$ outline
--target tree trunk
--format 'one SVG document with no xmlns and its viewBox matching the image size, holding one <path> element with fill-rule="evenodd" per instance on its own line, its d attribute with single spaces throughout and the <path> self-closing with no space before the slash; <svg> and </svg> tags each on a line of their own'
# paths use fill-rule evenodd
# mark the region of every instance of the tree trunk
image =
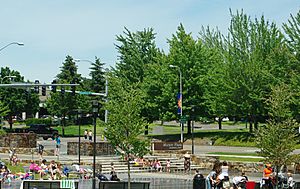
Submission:
<svg viewBox="0 0 300 189">
<path fill-rule="evenodd" d="M 130 161 L 129 154 L 127 154 L 127 159 L 128 173 L 127 171 L 128 175 L 128 189 L 132 188 L 130 186 L 131 182 L 130 184 L 131 180 L 130 173 Z"/>
<path fill-rule="evenodd" d="M 256 116 L 253 117 L 254 121 L 254 127 L 256 131 L 258 128 L 258 122 L 256 118 Z"/>
<path fill-rule="evenodd" d="M 187 123 L 187 134 L 190 135 L 191 135 L 191 120 L 189 119 Z"/>
<path fill-rule="evenodd" d="M 62 137 L 66 136 L 65 135 L 65 127 L 66 123 L 65 118 L 65 114 L 63 114 L 62 124 L 63 122 L 62 127 Z"/>
<path fill-rule="evenodd" d="M 12 116 L 13 115 L 9 115 L 9 119 L 8 122 L 10 126 L 10 130 L 12 130 L 13 121 Z"/>
<path fill-rule="evenodd" d="M 164 123 L 164 121 L 162 119 L 160 125 L 163 125 Z"/>
<path fill-rule="evenodd" d="M 218 117 L 218 122 L 219 130 L 223 129 L 222 128 L 222 117 Z"/>
<path fill-rule="evenodd" d="M 252 133 L 253 133 L 253 118 L 251 114 L 249 117 L 249 132 Z"/>
<path fill-rule="evenodd" d="M 145 127 L 145 129 L 144 134 L 147 135 L 148 135 L 148 123 Z"/>
</svg>

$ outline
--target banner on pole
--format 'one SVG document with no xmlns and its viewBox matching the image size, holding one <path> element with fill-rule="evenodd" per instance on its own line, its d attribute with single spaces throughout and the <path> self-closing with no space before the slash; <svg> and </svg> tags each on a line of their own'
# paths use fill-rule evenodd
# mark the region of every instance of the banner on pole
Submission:
<svg viewBox="0 0 300 189">
<path fill-rule="evenodd" d="M 178 93 L 177 98 L 178 112 L 178 114 L 181 114 L 182 110 L 182 94 L 180 93 Z"/>
</svg>

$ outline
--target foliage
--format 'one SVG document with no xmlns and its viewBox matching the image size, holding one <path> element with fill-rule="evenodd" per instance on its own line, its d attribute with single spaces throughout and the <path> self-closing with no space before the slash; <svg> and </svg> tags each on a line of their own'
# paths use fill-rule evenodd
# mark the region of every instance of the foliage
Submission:
<svg viewBox="0 0 300 189">
<path fill-rule="evenodd" d="M 273 87 L 272 88 L 271 94 L 267 101 L 269 108 L 270 119 L 265 127 L 261 127 L 256 134 L 257 142 L 257 147 L 260 148 L 260 155 L 266 158 L 266 161 L 273 163 L 276 168 L 280 167 L 282 165 L 286 165 L 291 163 L 294 159 L 291 153 L 295 148 L 297 142 L 295 129 L 299 126 L 291 117 L 289 106 L 292 102 L 290 100 L 293 94 L 285 84 L 284 84 Z"/>
<path fill-rule="evenodd" d="M 52 125 L 52 120 L 51 118 L 43 119 L 31 118 L 27 118 L 25 122 L 27 126 L 31 125 L 32 124 L 41 124 L 50 125 L 48 126 Z"/>
<path fill-rule="evenodd" d="M 127 158 L 128 168 L 128 172 L 129 184 L 130 182 L 130 168 L 129 157 L 134 156 L 143 156 L 148 150 L 149 144 L 147 140 L 140 135 L 144 132 L 144 128 L 146 124 L 144 120 L 141 115 L 142 94 L 140 90 L 137 86 L 129 85 L 121 79 L 112 77 L 110 79 L 111 87 L 110 91 L 112 91 L 109 95 L 109 101 L 105 107 L 109 112 L 109 121 L 107 125 L 107 130 L 105 131 L 105 135 L 112 145 L 122 150 Z"/>
<path fill-rule="evenodd" d="M 100 92 L 104 92 L 105 88 L 105 76 L 104 78 L 105 72 L 103 67 L 104 65 L 105 64 L 101 62 L 99 58 L 95 57 L 95 62 L 91 64 L 90 70 L 91 70 L 89 75 L 93 78 L 91 78 L 91 83 L 90 85 L 91 91 L 99 93 Z"/>
<path fill-rule="evenodd" d="M 65 117 L 70 113 L 76 109 L 78 108 L 78 99 L 81 97 L 75 98 L 78 96 L 74 96 L 70 93 L 65 92 L 64 94 L 60 93 L 56 92 L 58 93 L 51 93 L 51 96 L 46 103 L 47 110 L 53 115 L 56 115 L 62 117 L 63 123 L 63 127 L 65 124 Z M 77 73 L 77 67 L 72 57 L 71 56 L 67 56 L 61 68 L 61 71 L 57 76 L 58 83 L 64 84 L 79 83 L 79 82 L 81 78 L 80 74 Z M 64 87 L 65 90 L 71 90 L 71 87 Z M 64 126 L 62 130 L 62 134 L 64 137 Z"/>
<path fill-rule="evenodd" d="M 7 107 L 6 110 L 8 107 L 8 111 L 9 112 L 5 111 L 8 119 L 10 124 L 10 128 L 12 129 L 12 116 L 16 115 L 20 116 L 22 112 L 26 112 L 27 113 L 27 117 L 32 117 L 34 113 L 38 112 L 39 106 L 39 100 L 37 94 L 33 93 L 31 93 L 30 89 L 29 91 L 25 91 L 28 89 L 8 88 L 1 88 L 0 91 L 0 96 L 1 96 L 0 100 L 2 104 L 1 106 L 3 107 Z M 4 83 L 9 83 L 10 81 L 8 76 L 15 76 L 14 79 L 15 82 L 24 82 L 24 77 L 17 71 L 11 70 L 7 67 L 3 68 L 2 66 L 0 74 L 1 82 Z"/>
</svg>

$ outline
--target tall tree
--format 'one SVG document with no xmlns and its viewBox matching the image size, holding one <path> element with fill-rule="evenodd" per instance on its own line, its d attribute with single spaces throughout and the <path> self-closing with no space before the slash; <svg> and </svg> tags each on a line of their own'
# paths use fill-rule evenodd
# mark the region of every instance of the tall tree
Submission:
<svg viewBox="0 0 300 189">
<path fill-rule="evenodd" d="M 91 64 L 90 70 L 91 70 L 89 75 L 92 77 L 91 80 L 91 90 L 98 93 L 100 92 L 104 92 L 105 90 L 105 71 L 103 67 L 104 65 L 105 64 L 101 62 L 99 58 L 95 57 L 95 62 Z"/>
<path fill-rule="evenodd" d="M 37 94 L 31 93 L 26 94 L 24 89 L 8 88 L 1 88 L 0 93 L 0 99 L 4 107 L 8 107 L 9 111 L 7 116 L 9 124 L 10 124 L 10 129 L 12 129 L 13 122 L 12 121 L 12 116 L 20 116 L 22 112 L 26 112 L 30 115 L 31 114 L 35 114 L 39 107 L 38 104 L 39 104 L 39 100 Z M 7 67 L 3 68 L 2 66 L 0 74 L 1 76 L 1 82 L 4 83 L 10 83 L 10 77 L 8 76 L 14 76 L 14 81 L 19 82 L 24 82 L 24 78 L 18 71 L 12 70 L 11 70 Z"/>
<path fill-rule="evenodd" d="M 183 100 L 182 104 L 183 108 L 183 114 L 187 115 L 191 115 L 191 107 L 195 105 L 196 115 L 203 114 L 203 109 L 204 109 L 202 104 L 203 100 L 203 79 L 212 60 L 209 56 L 209 51 L 203 46 L 202 41 L 193 39 L 192 34 L 185 31 L 184 27 L 181 23 L 177 28 L 176 34 L 173 34 L 172 38 L 168 40 L 170 51 L 168 55 L 167 60 L 169 64 L 174 65 L 178 67 L 182 73 L 182 80 Z M 169 81 L 177 83 L 177 87 L 172 89 L 179 92 L 179 77 L 178 70 L 170 70 L 173 74 L 173 78 Z M 188 133 L 191 134 L 191 119 L 188 122 Z M 171 93 L 174 100 L 176 96 L 176 93 Z"/>
<path fill-rule="evenodd" d="M 257 117 L 261 115 L 264 116 L 266 113 L 264 102 L 264 98 L 268 95 L 272 81 L 272 75 L 268 66 L 266 63 L 266 59 L 273 50 L 282 44 L 283 36 L 280 32 L 275 23 L 269 23 L 263 16 L 259 19 L 252 20 L 242 11 L 235 14 L 230 13 L 232 17 L 228 35 L 225 40 L 227 49 L 227 53 L 225 56 L 229 71 L 228 85 L 233 89 L 230 100 L 236 115 L 241 115 L 239 116 L 247 115 L 250 121 L 250 133 L 253 129 L 252 122 L 257 128 Z"/>
<path fill-rule="evenodd" d="M 65 119 L 67 115 L 73 111 L 78 108 L 78 97 L 77 99 L 75 94 L 73 97 L 72 93 L 69 93 L 65 92 L 64 94 L 60 93 L 53 94 L 52 93 L 50 98 L 47 102 L 47 108 L 52 114 L 61 116 L 63 122 L 62 133 L 63 137 L 65 134 L 65 125 L 66 121 Z M 58 83 L 65 84 L 77 84 L 80 82 L 81 78 L 80 74 L 77 73 L 77 67 L 72 57 L 68 55 L 63 63 L 62 67 L 61 68 L 61 72 L 57 75 L 57 79 Z M 64 87 L 65 90 L 71 90 L 71 87 Z"/>
<path fill-rule="evenodd" d="M 124 152 L 127 159 L 128 173 L 128 188 L 130 188 L 130 183 L 131 179 L 130 174 L 130 165 L 129 158 L 131 155 L 140 157 L 144 155 L 147 151 L 149 144 L 147 140 L 141 136 L 144 130 L 145 122 L 141 114 L 141 103 L 143 103 L 142 98 L 143 94 L 137 85 L 129 85 L 121 79 L 110 77 L 111 89 L 109 95 L 109 101 L 106 105 L 106 107 L 110 113 L 109 114 L 109 121 L 107 125 L 107 130 L 105 131 L 105 135 L 113 146 L 120 149 Z"/>
<path fill-rule="evenodd" d="M 156 46 L 155 41 L 155 34 L 152 28 L 141 30 L 143 31 L 131 32 L 126 27 L 123 35 L 117 36 L 117 41 L 116 48 L 119 54 L 119 60 L 116 65 L 116 67 L 113 71 L 116 76 L 123 79 L 125 81 L 130 85 L 134 84 L 138 84 L 140 88 L 143 88 L 144 96 L 144 103 L 141 104 L 142 108 L 141 113 L 149 123 L 159 118 L 158 113 L 160 105 L 160 96 L 162 91 L 158 88 L 160 85 L 160 81 L 153 80 L 154 77 L 156 78 L 161 76 L 152 76 L 154 69 L 158 69 L 157 71 L 161 70 L 159 66 L 163 55 Z M 147 81 L 144 83 L 145 79 Z"/>
<path fill-rule="evenodd" d="M 227 84 L 227 76 L 226 76 L 228 72 L 227 65 L 224 59 L 226 52 L 226 48 L 224 42 L 223 37 L 218 29 L 214 30 L 208 27 L 206 28 L 202 27 L 200 34 L 200 39 L 203 43 L 210 53 L 210 55 L 206 58 L 211 61 L 211 66 L 207 68 L 207 72 L 204 76 L 203 83 L 204 94 L 203 95 L 204 102 L 203 103 L 207 112 L 209 116 L 218 117 L 218 121 L 219 129 L 222 129 L 222 119 L 226 116 L 231 115 L 229 105 L 230 104 L 229 100 L 231 88 Z"/>
</svg>

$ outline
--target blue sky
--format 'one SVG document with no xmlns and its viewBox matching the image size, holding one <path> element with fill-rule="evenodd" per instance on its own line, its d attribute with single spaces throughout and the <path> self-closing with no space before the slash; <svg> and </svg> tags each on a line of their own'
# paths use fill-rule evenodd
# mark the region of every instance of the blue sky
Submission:
<svg viewBox="0 0 300 189">
<path fill-rule="evenodd" d="M 230 22 L 229 7 L 234 11 L 242 9 L 253 18 L 263 15 L 268 19 L 275 22 L 279 25 L 287 21 L 291 14 L 295 15 L 300 9 L 300 0 L 150 0 L 101 0 L 47 0 L 0 0 L 0 48 L 11 42 L 24 42 L 24 47 L 13 45 L 0 52 L 0 67 L 7 66 L 20 72 L 26 79 L 33 80 L 38 79 L 43 83 L 51 82 L 58 72 L 66 56 L 70 55 L 74 58 L 92 60 L 96 56 L 106 63 L 107 67 L 114 66 L 117 59 L 117 53 L 114 46 L 116 35 L 121 35 L 125 26 L 131 31 L 142 30 L 152 26 L 157 34 L 156 42 L 158 47 L 168 52 L 167 39 L 175 33 L 179 24 L 183 23 L 187 32 L 191 32 L 196 37 L 202 26 L 218 27 L 225 34 Z M 78 72 L 84 76 L 88 76 L 90 64 L 86 62 L 78 62 Z"/>
</svg>

